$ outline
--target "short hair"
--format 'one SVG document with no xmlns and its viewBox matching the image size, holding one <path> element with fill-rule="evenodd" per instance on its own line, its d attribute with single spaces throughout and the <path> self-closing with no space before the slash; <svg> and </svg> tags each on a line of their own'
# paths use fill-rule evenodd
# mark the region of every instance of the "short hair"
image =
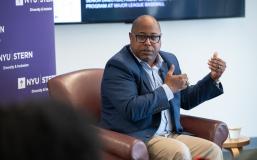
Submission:
<svg viewBox="0 0 257 160">
<path fill-rule="evenodd" d="M 161 28 L 159 23 L 155 18 L 155 17 L 148 15 L 142 15 L 138 17 L 133 21 L 131 29 L 131 32 L 135 32 L 134 31 L 140 24 L 142 19 L 149 18 L 153 20 L 158 26 L 161 32 Z"/>
<path fill-rule="evenodd" d="M 97 140 L 97 134 L 95 129 L 91 125 L 91 121 L 84 115 L 76 111 L 71 107 L 52 100 L 42 100 L 40 101 L 32 101 L 19 104 L 13 104 L 6 107 L 0 107 L 0 159 L 3 160 L 15 159 L 34 160 L 99 160 L 100 157 L 98 153 L 100 146 Z"/>
</svg>

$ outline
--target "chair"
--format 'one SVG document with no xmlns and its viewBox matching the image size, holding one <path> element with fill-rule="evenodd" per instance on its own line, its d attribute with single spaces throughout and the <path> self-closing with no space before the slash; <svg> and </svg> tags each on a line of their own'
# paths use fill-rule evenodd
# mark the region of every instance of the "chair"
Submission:
<svg viewBox="0 0 257 160">
<path fill-rule="evenodd" d="M 48 83 L 49 95 L 54 98 L 61 101 L 69 104 L 82 111 L 87 111 L 94 117 L 97 122 L 100 118 L 101 102 L 101 96 L 100 92 L 103 69 L 85 69 L 81 70 L 72 72 L 57 76 L 49 80 Z M 149 158 L 146 146 L 141 140 L 134 138 L 124 134 L 104 129 L 97 127 L 99 130 L 99 134 L 101 138 L 103 145 L 102 151 L 104 160 L 116 160 L 120 159 L 129 160 L 145 160 L 149 159 Z M 186 131 L 191 133 L 196 136 L 204 138 L 214 142 L 221 147 L 223 143 L 226 139 L 228 135 L 228 130 L 226 124 L 220 121 L 197 117 L 182 115 L 181 120 L 182 125 Z"/>
</svg>

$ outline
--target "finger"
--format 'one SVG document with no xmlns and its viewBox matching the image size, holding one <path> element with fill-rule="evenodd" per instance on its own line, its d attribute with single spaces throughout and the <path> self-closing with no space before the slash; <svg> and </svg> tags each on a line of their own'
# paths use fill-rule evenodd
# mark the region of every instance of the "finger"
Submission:
<svg viewBox="0 0 257 160">
<path fill-rule="evenodd" d="M 186 86 L 190 85 L 189 84 L 187 77 L 184 81 L 184 85 Z"/>
<path fill-rule="evenodd" d="M 176 65 L 172 64 L 169 69 L 168 73 L 166 73 L 170 76 L 172 76 L 174 72 L 175 68 L 175 66 Z"/>
<path fill-rule="evenodd" d="M 224 67 L 226 67 L 226 62 L 221 59 L 218 59 L 219 66 L 220 65 Z"/>
<path fill-rule="evenodd" d="M 226 62 L 221 59 L 216 59 L 218 60 L 211 61 L 213 62 L 212 65 L 214 65 L 218 67 L 219 68 L 226 68 Z"/>
<path fill-rule="evenodd" d="M 184 78 L 187 78 L 187 74 L 185 73 L 184 73 L 180 75 Z"/>
<path fill-rule="evenodd" d="M 215 61 L 215 62 L 220 64 L 221 66 L 221 64 L 225 64 L 226 62 L 222 59 L 219 57 L 218 52 L 214 52 L 213 57 L 212 56 L 211 60 Z M 223 65 L 223 66 L 224 66 L 225 65 Z"/>
<path fill-rule="evenodd" d="M 182 79 L 184 86 L 188 86 L 189 84 L 187 74 L 181 74 Z"/>
<path fill-rule="evenodd" d="M 180 80 L 184 81 L 188 79 L 187 74 L 184 73 L 177 76 L 180 77 Z"/>
<path fill-rule="evenodd" d="M 219 58 L 216 58 L 215 60 L 214 56 L 212 59 L 208 61 L 209 68 L 210 68 L 212 72 L 221 73 L 223 73 L 226 67 L 226 62 Z"/>
<path fill-rule="evenodd" d="M 218 58 L 218 52 L 216 50 L 213 55 L 213 58 Z"/>
<path fill-rule="evenodd" d="M 220 58 L 219 57 L 219 56 L 217 52 L 214 52 L 213 57 L 209 60 L 211 61 L 218 64 L 219 65 L 221 65 L 225 62 Z"/>
<path fill-rule="evenodd" d="M 184 78 L 183 85 L 182 89 L 184 89 L 188 87 L 189 85 L 188 81 L 189 80 L 185 79 Z"/>
<path fill-rule="evenodd" d="M 221 73 L 223 72 L 223 69 L 222 68 L 212 67 L 214 66 L 209 66 L 209 68 L 212 72 Z"/>
<path fill-rule="evenodd" d="M 208 65 L 211 65 L 212 67 L 216 67 L 217 69 L 221 68 L 225 68 L 226 66 L 225 62 L 222 60 L 209 60 L 208 63 Z"/>
<path fill-rule="evenodd" d="M 216 57 L 212 57 L 209 61 L 215 63 L 220 63 L 222 60 L 221 59 Z"/>
<path fill-rule="evenodd" d="M 210 68 L 212 72 L 213 71 L 217 72 L 219 68 L 218 67 L 209 65 L 209 70 Z"/>
<path fill-rule="evenodd" d="M 214 60 L 209 60 L 208 63 L 208 65 L 214 67 L 218 68 L 219 64 L 220 63 L 218 63 Z"/>
</svg>

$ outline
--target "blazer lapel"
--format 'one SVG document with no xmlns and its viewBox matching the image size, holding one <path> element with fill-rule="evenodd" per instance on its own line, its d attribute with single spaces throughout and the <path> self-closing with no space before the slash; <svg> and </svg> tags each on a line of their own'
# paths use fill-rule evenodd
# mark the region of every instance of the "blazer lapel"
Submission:
<svg viewBox="0 0 257 160">
<path fill-rule="evenodd" d="M 143 80 L 145 85 L 146 85 L 147 89 L 151 91 L 153 90 L 150 84 L 149 80 L 147 76 L 147 73 L 146 73 L 141 65 L 139 65 L 140 71 L 142 76 L 141 76 Z M 160 73 L 160 75 L 164 83 L 164 80 L 166 76 L 168 71 L 168 67 L 166 62 L 163 62 L 162 66 L 159 71 Z"/>
<path fill-rule="evenodd" d="M 153 90 L 150 84 L 149 80 L 147 76 L 147 74 L 141 65 L 131 51 L 128 47 L 129 47 L 128 45 L 127 50 L 127 55 L 128 53 L 133 60 L 134 58 L 135 65 L 136 63 L 138 70 L 139 68 L 138 74 L 139 72 L 139 77 L 141 77 L 144 84 L 145 84 L 146 88 L 148 91 L 152 91 Z"/>
<path fill-rule="evenodd" d="M 147 88 L 147 90 L 152 91 L 153 90 L 151 86 L 148 78 L 147 75 L 146 70 L 145 72 L 143 68 L 141 65 L 139 66 L 140 70 L 141 73 L 139 73 L 143 76 L 141 76 L 144 83 Z"/>
<path fill-rule="evenodd" d="M 179 133 L 181 132 L 180 115 L 179 111 L 180 109 L 179 105 L 178 107 L 179 102 L 178 102 L 180 99 L 179 95 L 175 94 L 174 93 L 174 97 L 170 102 L 170 107 L 171 105 L 170 109 L 171 119 L 173 130 L 175 130 Z M 165 62 L 164 61 L 160 70 L 160 73 L 161 77 L 163 80 L 163 82 L 165 78 L 169 69 L 167 63 Z"/>
<path fill-rule="evenodd" d="M 159 71 L 161 77 L 164 83 L 164 81 L 168 71 L 168 66 L 166 62 L 163 62 L 161 67 Z"/>
</svg>

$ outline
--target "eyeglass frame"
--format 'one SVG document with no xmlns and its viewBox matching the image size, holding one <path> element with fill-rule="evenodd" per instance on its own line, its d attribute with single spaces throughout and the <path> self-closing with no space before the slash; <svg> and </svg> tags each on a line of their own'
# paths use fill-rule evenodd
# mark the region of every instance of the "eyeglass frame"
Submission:
<svg viewBox="0 0 257 160">
<path fill-rule="evenodd" d="M 143 34 L 137 33 L 139 34 L 131 32 L 131 34 L 135 35 L 136 41 L 136 42 L 141 43 L 145 43 L 148 38 L 150 42 L 154 44 L 159 43 L 161 39 L 162 33 L 161 33 L 157 35 L 154 34 L 150 35 Z M 138 40 L 138 36 L 144 36 L 145 38 L 145 40 L 144 41 L 140 41 Z M 152 40 L 152 37 L 156 37 L 154 38 L 159 37 L 158 41 L 156 41 L 156 42 Z"/>
</svg>

